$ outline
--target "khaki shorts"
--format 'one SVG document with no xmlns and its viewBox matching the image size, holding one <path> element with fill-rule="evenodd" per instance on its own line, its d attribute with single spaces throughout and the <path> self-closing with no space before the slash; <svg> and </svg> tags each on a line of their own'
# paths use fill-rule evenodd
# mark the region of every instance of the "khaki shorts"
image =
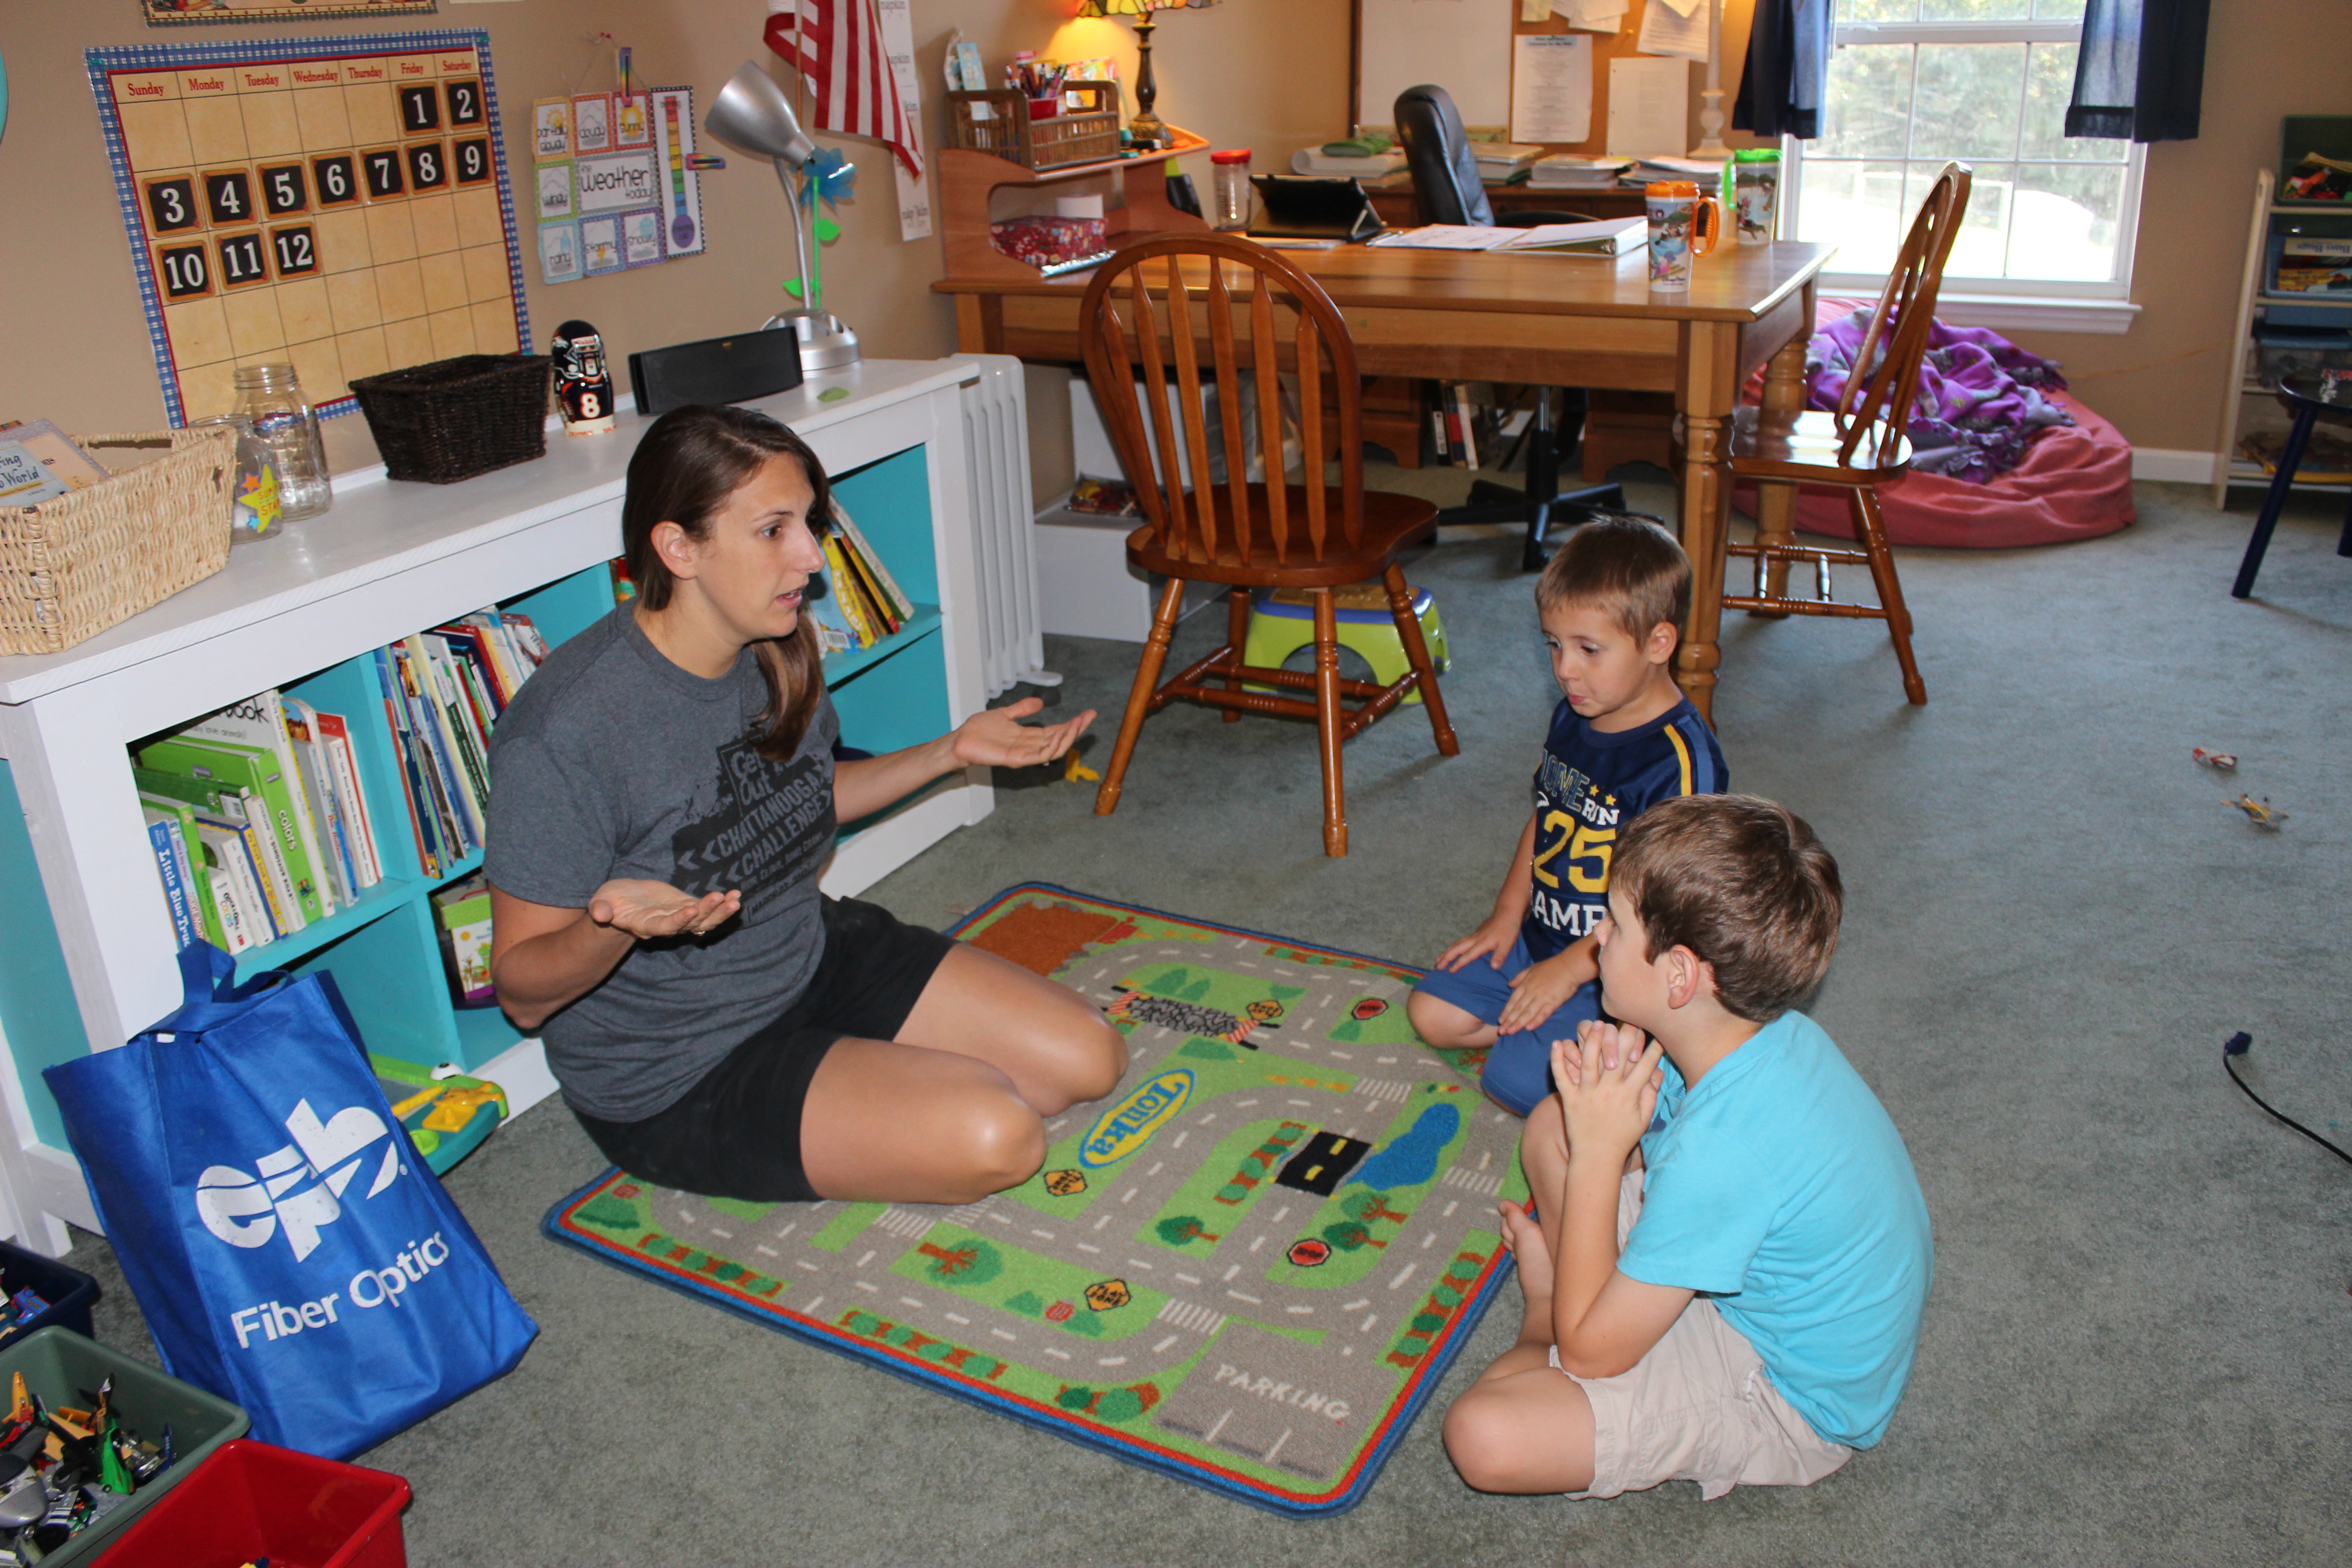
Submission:
<svg viewBox="0 0 2352 1568">
<path fill-rule="evenodd" d="M 1773 1386 L 1754 1347 L 1721 1317 L 1711 1300 L 1694 1299 L 1657 1343 L 1630 1371 L 1609 1378 L 1575 1378 L 1589 1397 L 1595 1423 L 1594 1475 L 1591 1487 L 1574 1498 L 1607 1498 L 1675 1480 L 1696 1481 L 1706 1500 L 1724 1496 L 1738 1485 L 1809 1485 L 1842 1467 L 1854 1450 L 1822 1439 Z M 1633 1172 L 1622 1183 L 1617 1229 L 1621 1249 L 1641 1208 L 1642 1174 Z"/>
</svg>

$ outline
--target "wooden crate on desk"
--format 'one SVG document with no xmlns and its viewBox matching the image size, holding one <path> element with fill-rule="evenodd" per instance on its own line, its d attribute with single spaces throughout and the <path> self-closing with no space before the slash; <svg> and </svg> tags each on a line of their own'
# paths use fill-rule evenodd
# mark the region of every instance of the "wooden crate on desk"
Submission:
<svg viewBox="0 0 2352 1568">
<path fill-rule="evenodd" d="M 1119 152 L 1118 84 L 1083 81 L 1066 84 L 1065 92 L 1092 94 L 1093 109 L 1076 111 L 1061 110 L 1041 118 L 1032 118 L 1029 97 L 1015 89 L 950 92 L 951 129 L 958 149 L 988 153 L 1037 171 L 1115 158 Z"/>
</svg>

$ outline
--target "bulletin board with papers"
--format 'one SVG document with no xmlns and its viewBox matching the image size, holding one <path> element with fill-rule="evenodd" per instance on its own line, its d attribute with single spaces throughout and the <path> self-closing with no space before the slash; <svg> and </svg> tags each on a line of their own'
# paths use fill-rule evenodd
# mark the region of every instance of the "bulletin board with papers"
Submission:
<svg viewBox="0 0 2352 1568">
<path fill-rule="evenodd" d="M 1390 127 L 1395 96 L 1406 87 L 1434 81 L 1453 96 L 1467 128 L 1502 132 L 1512 142 L 1542 144 L 1549 152 L 1653 153 L 1683 152 L 1696 136 L 1687 125 L 1679 146 L 1620 147 L 1610 144 L 1612 79 L 1620 62 L 1631 62 L 1634 76 L 1654 89 L 1672 60 L 1686 79 L 1706 58 L 1709 16 L 1720 0 L 1355 0 L 1355 114 L 1362 129 Z M 1727 51 L 1721 57 L 1725 78 L 1737 80 L 1738 57 Z"/>
</svg>

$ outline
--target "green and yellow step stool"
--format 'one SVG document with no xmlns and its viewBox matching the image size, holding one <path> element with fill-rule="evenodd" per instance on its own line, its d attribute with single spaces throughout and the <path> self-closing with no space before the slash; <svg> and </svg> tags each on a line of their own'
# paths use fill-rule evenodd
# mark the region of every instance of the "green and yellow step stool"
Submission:
<svg viewBox="0 0 2352 1568">
<path fill-rule="evenodd" d="M 1402 678 L 1410 667 L 1382 584 L 1371 581 L 1333 590 L 1339 643 L 1363 657 L 1376 683 L 1386 686 Z M 1313 644 L 1313 593 L 1307 589 L 1261 589 L 1255 595 L 1243 662 L 1261 668 L 1278 668 L 1296 650 Z M 1412 587 L 1412 606 L 1420 625 L 1434 668 L 1442 676 L 1451 668 L 1445 635 L 1430 591 Z M 1402 699 L 1409 704 L 1423 700 L 1418 686 Z M 1268 690 L 1273 689 L 1252 684 L 1246 689 Z"/>
</svg>

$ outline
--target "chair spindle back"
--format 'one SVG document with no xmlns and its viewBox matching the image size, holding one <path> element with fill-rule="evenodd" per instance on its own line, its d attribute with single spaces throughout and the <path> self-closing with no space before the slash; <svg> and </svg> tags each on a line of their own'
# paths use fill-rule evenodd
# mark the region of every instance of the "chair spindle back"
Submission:
<svg viewBox="0 0 2352 1568">
<path fill-rule="evenodd" d="M 1097 271 L 1080 304 L 1080 330 L 1087 368 L 1119 458 L 1164 551 L 1179 558 L 1204 562 L 1226 552 L 1246 559 L 1265 546 L 1286 565 L 1295 552 L 1319 562 L 1328 542 L 1361 545 L 1360 388 L 1351 340 L 1335 305 L 1312 278 L 1272 250 L 1237 237 L 1213 234 L 1156 235 L 1122 248 Z M 1283 372 L 1296 374 L 1304 460 L 1303 485 L 1285 484 Z M 1327 454 L 1318 404 L 1326 374 L 1336 385 L 1339 451 Z M 1342 459 L 1337 497 L 1323 481 L 1327 458 Z M 1226 478 L 1221 487 L 1211 483 L 1213 443 L 1222 450 Z M 1204 414 L 1203 390 L 1216 388 L 1216 430 Z M 1254 499 L 1248 475 L 1253 456 L 1262 466 L 1263 481 Z M 1244 386 L 1255 395 L 1255 429 L 1244 420 Z"/>
<path fill-rule="evenodd" d="M 1921 205 L 1870 318 L 1836 409 L 1842 466 L 1854 466 L 1854 455 L 1866 438 L 1874 437 L 1867 466 L 1880 466 L 1893 458 L 1907 428 L 1944 268 L 1965 216 L 1972 177 L 1970 165 L 1951 162 L 1940 172 Z"/>
</svg>

